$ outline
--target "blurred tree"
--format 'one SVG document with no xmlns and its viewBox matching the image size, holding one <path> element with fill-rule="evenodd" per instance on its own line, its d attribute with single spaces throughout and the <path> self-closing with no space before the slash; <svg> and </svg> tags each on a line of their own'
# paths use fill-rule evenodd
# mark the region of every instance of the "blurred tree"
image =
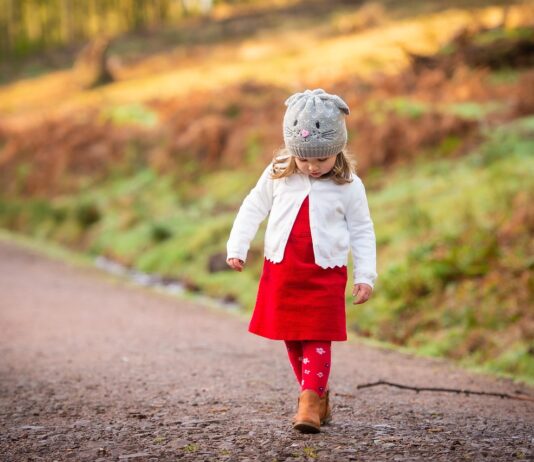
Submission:
<svg viewBox="0 0 534 462">
<path fill-rule="evenodd" d="M 76 80 L 85 88 L 91 88 L 108 83 L 114 80 L 109 68 L 107 55 L 110 45 L 110 40 L 104 37 L 99 37 L 84 47 L 76 60 L 75 67 Z"/>
<path fill-rule="evenodd" d="M 6 61 L 58 46 L 81 42 L 101 35 L 112 36 L 132 30 L 139 30 L 168 23 L 174 23 L 186 16 L 211 13 L 213 6 L 213 0 L 0 0 L 0 61 Z"/>
</svg>

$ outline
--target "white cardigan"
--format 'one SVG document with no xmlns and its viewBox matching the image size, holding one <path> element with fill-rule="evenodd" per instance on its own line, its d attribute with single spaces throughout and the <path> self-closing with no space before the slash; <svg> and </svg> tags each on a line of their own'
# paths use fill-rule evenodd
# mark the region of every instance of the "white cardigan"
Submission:
<svg viewBox="0 0 534 462">
<path fill-rule="evenodd" d="M 339 186 L 330 179 L 315 179 L 301 173 L 297 173 L 285 178 L 273 180 L 270 176 L 272 172 L 272 165 L 268 165 L 258 182 L 243 201 L 233 225 L 227 245 L 227 258 L 236 258 L 245 261 L 251 241 L 256 234 L 260 224 L 270 212 L 264 243 L 265 258 L 274 263 L 282 261 L 286 244 L 300 207 L 305 198 L 309 195 L 309 218 L 316 265 L 325 268 L 347 265 L 349 246 L 352 252 L 354 264 L 354 284 L 365 283 L 373 287 L 377 276 L 376 269 L 376 244 L 373 223 L 370 216 L 364 185 L 358 176 L 353 175 L 353 181 Z"/>
</svg>

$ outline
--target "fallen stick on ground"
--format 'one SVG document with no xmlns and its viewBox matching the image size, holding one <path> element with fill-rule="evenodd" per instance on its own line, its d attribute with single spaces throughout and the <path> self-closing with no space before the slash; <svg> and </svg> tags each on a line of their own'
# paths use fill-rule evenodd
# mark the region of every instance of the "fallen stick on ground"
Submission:
<svg viewBox="0 0 534 462">
<path fill-rule="evenodd" d="M 380 381 L 357 385 L 357 389 L 361 389 L 366 388 L 383 385 L 393 386 L 398 388 L 416 391 L 418 394 L 420 391 L 443 392 L 455 393 L 459 394 L 462 393 L 468 395 L 472 394 L 477 395 L 494 396 L 502 398 L 530 401 L 534 402 L 534 398 L 529 396 L 521 395 L 511 395 L 507 393 L 467 390 L 451 388 L 431 387 L 419 387 L 404 385 L 387 381 L 379 380 Z M 341 395 L 344 396 L 353 396 L 351 395 Z"/>
</svg>

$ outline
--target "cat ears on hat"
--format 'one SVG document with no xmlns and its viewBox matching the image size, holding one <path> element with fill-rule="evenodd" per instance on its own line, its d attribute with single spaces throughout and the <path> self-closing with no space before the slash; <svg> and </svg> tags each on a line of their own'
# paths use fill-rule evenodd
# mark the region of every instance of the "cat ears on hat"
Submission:
<svg viewBox="0 0 534 462">
<path fill-rule="evenodd" d="M 326 93 L 323 89 L 316 89 L 314 90 L 307 90 L 303 92 L 294 94 L 285 100 L 285 104 L 288 108 L 296 104 L 301 101 L 305 104 L 309 98 L 318 98 L 319 101 L 331 101 L 339 110 L 348 115 L 350 112 L 348 105 L 339 96 Z"/>
</svg>

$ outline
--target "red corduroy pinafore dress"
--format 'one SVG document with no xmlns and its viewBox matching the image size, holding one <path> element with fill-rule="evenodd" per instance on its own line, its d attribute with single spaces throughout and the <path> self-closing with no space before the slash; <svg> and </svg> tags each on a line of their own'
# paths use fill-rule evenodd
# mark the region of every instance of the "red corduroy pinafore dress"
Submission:
<svg viewBox="0 0 534 462">
<path fill-rule="evenodd" d="M 342 341 L 347 340 L 345 308 L 345 291 L 347 280 L 347 266 L 323 269 L 315 263 L 312 239 L 309 222 L 309 200 L 307 196 L 302 204 L 287 242 L 283 259 L 280 263 L 273 263 L 265 258 L 254 311 L 249 326 L 249 332 L 272 339 L 283 340 L 321 340 Z"/>
</svg>

